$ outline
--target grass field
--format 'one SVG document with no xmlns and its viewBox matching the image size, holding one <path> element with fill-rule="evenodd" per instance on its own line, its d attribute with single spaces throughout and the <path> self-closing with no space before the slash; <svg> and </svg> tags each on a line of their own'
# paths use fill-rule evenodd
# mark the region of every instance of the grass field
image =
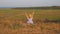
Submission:
<svg viewBox="0 0 60 34">
<path fill-rule="evenodd" d="M 50 20 L 60 20 L 60 10 L 55 10 L 47 9 L 49 10 L 36 9 L 0 9 L 0 34 L 60 34 L 60 21 L 59 23 L 57 22 L 58 23 L 53 22 L 49 22 L 45 23 L 44 21 L 46 18 Z M 27 20 L 24 13 L 27 12 L 28 14 L 33 12 L 34 11 L 35 12 L 34 17 L 33 21 L 34 19 L 34 24 L 27 25 L 26 22 Z"/>
</svg>

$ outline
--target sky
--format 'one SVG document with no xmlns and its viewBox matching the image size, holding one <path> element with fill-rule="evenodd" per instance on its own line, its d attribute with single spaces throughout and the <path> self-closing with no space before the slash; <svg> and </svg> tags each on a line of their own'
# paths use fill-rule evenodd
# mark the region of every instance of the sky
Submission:
<svg viewBox="0 0 60 34">
<path fill-rule="evenodd" d="M 0 0 L 0 7 L 34 7 L 47 6 L 60 6 L 60 0 Z"/>
</svg>

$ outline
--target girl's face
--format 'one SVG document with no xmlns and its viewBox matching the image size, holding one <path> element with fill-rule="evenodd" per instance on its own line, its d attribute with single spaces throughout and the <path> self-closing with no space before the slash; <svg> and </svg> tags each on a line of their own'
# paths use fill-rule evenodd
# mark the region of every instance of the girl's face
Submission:
<svg viewBox="0 0 60 34">
<path fill-rule="evenodd" d="M 33 15 L 29 14 L 29 18 L 33 17 L 31 16 Z"/>
</svg>

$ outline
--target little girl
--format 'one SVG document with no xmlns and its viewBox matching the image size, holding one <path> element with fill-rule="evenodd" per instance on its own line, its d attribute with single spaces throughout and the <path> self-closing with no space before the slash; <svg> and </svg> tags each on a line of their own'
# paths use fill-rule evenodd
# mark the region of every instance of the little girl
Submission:
<svg viewBox="0 0 60 34">
<path fill-rule="evenodd" d="M 25 15 L 27 18 L 27 24 L 33 24 L 33 18 L 34 12 L 31 14 L 29 14 L 25 13 Z"/>
</svg>

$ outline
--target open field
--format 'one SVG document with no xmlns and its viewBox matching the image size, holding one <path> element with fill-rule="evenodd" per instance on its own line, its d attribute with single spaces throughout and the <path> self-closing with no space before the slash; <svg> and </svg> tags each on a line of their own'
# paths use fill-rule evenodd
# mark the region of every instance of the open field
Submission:
<svg viewBox="0 0 60 34">
<path fill-rule="evenodd" d="M 36 9 L 0 9 L 0 34 L 60 34 L 60 10 L 51 10 L 47 9 L 49 10 Z M 34 19 L 34 24 L 27 25 L 26 22 L 27 20 L 24 13 L 26 12 L 29 13 L 27 14 L 32 13 L 33 10 L 35 12 L 34 17 L 33 21 Z M 47 22 L 46 19 L 51 20 L 56 20 L 53 22 Z M 59 22 L 56 22 L 57 21 Z"/>
</svg>

